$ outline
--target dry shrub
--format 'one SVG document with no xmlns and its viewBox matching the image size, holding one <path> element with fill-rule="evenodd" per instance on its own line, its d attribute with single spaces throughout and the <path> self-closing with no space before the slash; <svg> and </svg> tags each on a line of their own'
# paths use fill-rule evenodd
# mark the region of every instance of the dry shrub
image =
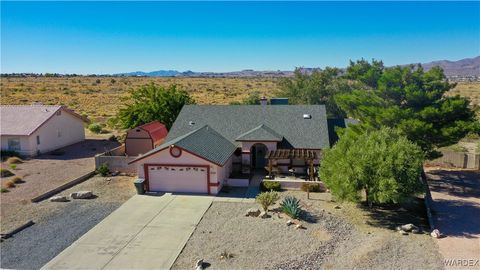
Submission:
<svg viewBox="0 0 480 270">
<path fill-rule="evenodd" d="M 11 157 L 7 159 L 7 163 L 10 164 L 19 164 L 23 163 L 23 160 L 18 157 Z"/>
<path fill-rule="evenodd" d="M 5 185 L 7 188 L 14 188 L 15 186 L 15 184 L 13 180 L 10 180 L 6 182 Z"/>
<path fill-rule="evenodd" d="M 11 181 L 13 181 L 13 183 L 17 184 L 24 183 L 24 182 L 22 178 L 17 176 L 18 177 L 14 177 Z"/>
</svg>

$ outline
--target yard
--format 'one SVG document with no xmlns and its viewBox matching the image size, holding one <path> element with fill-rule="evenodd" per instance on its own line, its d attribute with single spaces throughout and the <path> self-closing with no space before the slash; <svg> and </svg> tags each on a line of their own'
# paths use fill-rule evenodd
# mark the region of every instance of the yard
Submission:
<svg viewBox="0 0 480 270">
<path fill-rule="evenodd" d="M 83 142 L 72 145 L 59 150 L 52 154 L 39 156 L 31 159 L 24 160 L 24 162 L 19 164 L 15 164 L 16 168 L 13 169 L 5 162 L 0 163 L 2 168 L 10 170 L 15 176 L 1 178 L 2 187 L 5 187 L 6 183 L 16 177 L 20 177 L 23 182 L 15 185 L 17 186 L 7 189 L 7 192 L 2 193 L 0 205 L 1 209 L 1 227 L 2 233 L 22 224 L 36 217 L 37 213 L 31 202 L 31 199 L 96 169 L 95 168 L 94 155 L 117 146 L 118 142 L 111 142 L 107 140 L 100 140 L 88 139 Z"/>
<path fill-rule="evenodd" d="M 372 211 L 350 203 L 340 204 L 331 200 L 330 193 L 311 193 L 308 201 L 305 192 L 295 191 L 283 191 L 280 196 L 292 195 L 300 199 L 304 208 L 308 214 L 302 223 L 306 229 L 295 229 L 294 225 L 287 226 L 288 217 L 279 214 L 278 209 L 274 211 L 270 218 L 245 217 L 246 209 L 259 207 L 254 202 L 227 202 L 215 201 L 204 216 L 174 264 L 173 269 L 190 269 L 199 258 L 211 265 L 209 269 L 316 269 L 320 268 L 333 269 L 443 269 L 442 260 L 436 244 L 428 234 L 416 234 L 402 235 L 395 231 L 395 226 L 412 223 L 428 231 L 422 200 L 418 200 L 399 207 L 378 206 Z M 278 208 L 278 204 L 274 208 Z"/>
<path fill-rule="evenodd" d="M 64 191 L 59 195 L 68 195 L 74 191 L 89 190 L 94 192 L 95 198 L 86 200 L 71 200 L 67 202 L 51 202 L 47 200 L 39 203 L 28 203 L 28 207 L 18 207 L 19 211 L 14 214 L 19 219 L 32 219 L 36 224 L 1 242 L 1 263 L 0 268 L 17 269 L 38 269 L 79 238 L 135 194 L 132 177 L 123 176 L 109 177 L 102 177 L 96 176 L 80 184 Z M 13 217 L 9 216 L 7 220 L 11 221 Z M 4 207 L 2 204 L 2 212 Z"/>
</svg>

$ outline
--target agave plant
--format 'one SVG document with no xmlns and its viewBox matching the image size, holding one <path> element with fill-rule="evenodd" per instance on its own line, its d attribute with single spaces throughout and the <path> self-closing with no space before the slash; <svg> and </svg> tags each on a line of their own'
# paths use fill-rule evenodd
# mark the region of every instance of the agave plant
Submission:
<svg viewBox="0 0 480 270">
<path fill-rule="evenodd" d="M 280 204 L 281 209 L 283 213 L 294 219 L 298 219 L 300 216 L 303 210 L 301 209 L 300 202 L 297 198 L 290 196 L 286 196 Z"/>
</svg>

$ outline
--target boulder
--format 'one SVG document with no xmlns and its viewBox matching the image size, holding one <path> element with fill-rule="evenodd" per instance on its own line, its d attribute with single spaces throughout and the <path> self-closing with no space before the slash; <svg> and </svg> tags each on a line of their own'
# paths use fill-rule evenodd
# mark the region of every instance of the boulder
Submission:
<svg viewBox="0 0 480 270">
<path fill-rule="evenodd" d="M 401 228 L 400 226 L 401 230 L 408 232 L 409 232 L 413 229 L 417 229 L 418 231 L 418 227 L 412 224 L 404 224 L 406 225 L 402 225 Z"/>
<path fill-rule="evenodd" d="M 261 218 L 268 218 L 269 217 L 267 213 L 267 212 L 262 211 L 259 216 Z"/>
<path fill-rule="evenodd" d="M 431 236 L 435 238 L 440 238 L 441 236 L 441 234 L 439 230 L 438 229 L 434 229 L 431 233 Z"/>
<path fill-rule="evenodd" d="M 67 196 L 54 196 L 50 198 L 49 201 L 52 202 L 68 202 L 69 200 Z"/>
<path fill-rule="evenodd" d="M 410 231 L 415 234 L 420 234 L 421 232 L 422 231 L 418 228 L 414 228 Z"/>
<path fill-rule="evenodd" d="M 93 195 L 92 191 L 79 191 L 77 192 L 71 193 L 70 195 L 72 199 L 88 199 L 93 198 L 94 195 Z"/>
<path fill-rule="evenodd" d="M 252 209 L 248 209 L 246 212 L 245 216 L 259 217 L 257 216 L 259 216 L 261 212 L 260 210 L 255 208 L 250 208 Z"/>
<path fill-rule="evenodd" d="M 401 230 L 398 232 L 402 235 L 408 235 L 408 232 L 404 231 L 405 230 Z"/>
<path fill-rule="evenodd" d="M 288 225 L 286 226 L 289 226 L 295 223 L 291 220 L 288 220 L 286 224 Z"/>
</svg>

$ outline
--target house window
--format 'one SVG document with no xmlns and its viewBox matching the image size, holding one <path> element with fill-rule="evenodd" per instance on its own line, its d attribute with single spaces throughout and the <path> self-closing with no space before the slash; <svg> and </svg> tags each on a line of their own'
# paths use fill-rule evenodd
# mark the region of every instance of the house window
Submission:
<svg viewBox="0 0 480 270">
<path fill-rule="evenodd" d="M 57 116 L 60 116 L 61 114 L 61 110 L 58 110 L 56 113 Z"/>
<path fill-rule="evenodd" d="M 40 138 L 38 134 L 36 137 L 37 145 L 41 144 L 40 143 Z"/>
<path fill-rule="evenodd" d="M 15 151 L 17 151 L 21 150 L 20 141 L 20 139 L 18 138 L 9 138 L 8 141 L 8 150 Z"/>
<path fill-rule="evenodd" d="M 57 137 L 59 137 L 59 139 L 62 135 L 60 130 L 57 130 Z"/>
</svg>

